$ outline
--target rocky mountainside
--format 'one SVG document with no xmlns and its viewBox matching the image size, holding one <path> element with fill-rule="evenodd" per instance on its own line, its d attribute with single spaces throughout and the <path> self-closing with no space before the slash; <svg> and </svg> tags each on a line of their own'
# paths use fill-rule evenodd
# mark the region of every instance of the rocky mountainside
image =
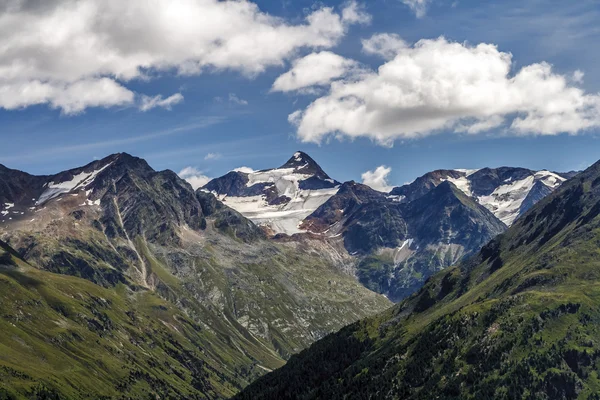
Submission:
<svg viewBox="0 0 600 400">
<path fill-rule="evenodd" d="M 373 290 L 386 294 L 392 301 L 398 301 L 418 290 L 429 276 L 456 263 L 465 256 L 477 251 L 488 241 L 505 230 L 506 226 L 487 209 L 462 192 L 452 182 L 445 182 L 433 188 L 417 200 L 410 202 L 398 202 L 397 199 L 376 191 L 364 185 L 351 182 L 343 184 L 338 193 L 306 219 L 303 226 L 310 231 L 318 232 L 327 237 L 339 237 L 349 253 L 357 257 L 356 274 L 362 283 Z"/>
<path fill-rule="evenodd" d="M 213 179 L 203 189 L 214 194 L 227 205 L 235 209 L 257 224 L 263 226 L 273 234 L 282 233 L 290 235 L 301 232 L 299 228 L 300 222 L 337 192 L 338 182 L 331 179 L 311 157 L 302 152 L 296 152 L 285 164 L 278 168 L 260 171 L 233 171 L 220 178 Z"/>
<path fill-rule="evenodd" d="M 361 184 L 349 182 L 340 185 L 334 181 L 306 153 L 298 152 L 279 169 L 249 173 L 232 172 L 207 184 L 204 189 L 212 192 L 229 205 L 258 224 L 268 228 L 267 233 L 309 233 L 344 247 L 347 253 L 353 257 L 355 273 L 363 284 L 395 301 L 401 300 L 420 288 L 429 276 L 460 261 L 463 257 L 473 254 L 533 205 L 553 191 L 573 173 L 559 174 L 547 171 L 534 171 L 522 168 L 504 168 L 473 170 L 437 170 L 416 179 L 413 183 L 395 188 L 389 193 L 381 193 Z"/>
<path fill-rule="evenodd" d="M 536 171 L 520 168 L 501 167 L 503 168 L 485 168 L 478 170 L 437 170 L 420 177 L 410 184 L 395 188 L 389 193 L 399 201 L 408 202 L 416 200 L 443 182 L 449 181 L 453 183 L 468 196 L 473 197 L 477 202 L 490 210 L 496 217 L 509 226 L 535 203 L 555 189 L 568 178 L 573 176 L 574 172 L 566 173 L 556 173 L 548 171 Z"/>
<path fill-rule="evenodd" d="M 263 230 L 207 192 L 197 191 L 171 171 L 154 171 L 144 160 L 125 154 L 117 154 L 53 176 L 38 177 L 2 167 L 0 187 L 5 188 L 0 229 L 3 252 L 0 273 L 2 288 L 1 346 L 12 351 L 0 355 L 0 395 L 31 396 L 38 391 L 60 398 L 96 398 L 120 396 L 175 398 L 222 398 L 234 394 L 258 376 L 283 364 L 287 358 L 321 337 L 357 319 L 381 311 L 391 305 L 387 299 L 364 288 L 346 269 L 347 259 L 337 248 L 309 237 L 290 242 L 267 240 Z"/>
<path fill-rule="evenodd" d="M 600 302 L 598 252 L 600 237 L 600 162 L 570 180 L 531 208 L 504 233 L 488 243 L 473 257 L 432 277 L 419 292 L 382 314 L 356 323 L 316 343 L 309 349 L 292 358 L 286 366 L 256 381 L 236 399 L 346 399 L 350 398 L 405 399 L 597 399 L 599 390 L 597 371 L 600 360 Z"/>
</svg>

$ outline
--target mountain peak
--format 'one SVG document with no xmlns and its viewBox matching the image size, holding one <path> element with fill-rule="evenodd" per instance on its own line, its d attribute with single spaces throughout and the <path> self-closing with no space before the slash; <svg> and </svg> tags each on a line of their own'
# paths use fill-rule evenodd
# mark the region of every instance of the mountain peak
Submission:
<svg viewBox="0 0 600 400">
<path fill-rule="evenodd" d="M 281 168 L 299 167 L 304 165 L 308 163 L 308 164 L 313 165 L 317 165 L 317 163 L 307 154 L 301 151 L 296 151 L 292 156 Z"/>
<path fill-rule="evenodd" d="M 322 169 L 316 161 L 306 153 L 301 151 L 296 151 L 293 155 L 287 162 L 280 167 L 280 169 L 289 168 L 293 168 L 295 172 L 315 176 L 320 179 L 331 179 Z"/>
</svg>

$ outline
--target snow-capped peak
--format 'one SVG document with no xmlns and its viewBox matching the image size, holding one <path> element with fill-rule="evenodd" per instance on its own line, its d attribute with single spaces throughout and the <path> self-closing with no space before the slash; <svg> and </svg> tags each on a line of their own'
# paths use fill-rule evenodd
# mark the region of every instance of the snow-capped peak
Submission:
<svg viewBox="0 0 600 400">
<path fill-rule="evenodd" d="M 249 168 L 240 169 L 208 183 L 204 188 L 211 191 L 222 201 L 259 225 L 264 225 L 276 233 L 292 234 L 302 232 L 299 228 L 302 221 L 337 192 L 340 184 L 329 177 L 313 159 L 304 152 L 298 151 L 284 164 L 278 168 L 256 171 Z"/>
</svg>

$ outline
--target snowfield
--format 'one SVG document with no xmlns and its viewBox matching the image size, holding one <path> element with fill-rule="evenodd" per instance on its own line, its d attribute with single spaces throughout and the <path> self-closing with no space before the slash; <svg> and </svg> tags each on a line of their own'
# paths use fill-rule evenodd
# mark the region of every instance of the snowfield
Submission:
<svg viewBox="0 0 600 400">
<path fill-rule="evenodd" d="M 300 190 L 300 182 L 313 177 L 310 175 L 294 172 L 294 168 L 281 168 L 265 171 L 258 171 L 249 173 L 247 187 L 251 187 L 257 184 L 272 184 L 280 196 L 288 197 L 290 201 L 284 204 L 276 205 L 268 205 L 265 195 L 242 197 L 234 197 L 212 193 L 220 200 L 258 225 L 267 226 L 276 233 L 282 233 L 290 235 L 303 232 L 299 227 L 302 221 L 330 198 L 337 193 L 338 187 L 329 189 L 309 190 Z"/>
<path fill-rule="evenodd" d="M 269 205 L 266 200 L 266 196 L 232 197 L 214 194 L 228 206 L 239 212 L 259 226 L 267 226 L 276 233 L 282 233 L 290 235 L 303 232 L 299 227 L 303 220 L 311 214 L 319 207 L 337 193 L 339 188 L 315 190 L 302 190 L 298 189 L 291 191 L 289 185 L 283 195 L 291 198 L 291 201 L 286 204 L 276 205 Z"/>
<path fill-rule="evenodd" d="M 520 214 L 521 206 L 531 191 L 536 182 L 540 181 L 549 188 L 555 189 L 563 183 L 566 179 L 550 171 L 542 170 L 521 180 L 515 181 L 508 179 L 499 186 L 489 195 L 476 197 L 477 201 L 489 210 L 499 219 L 509 227 Z M 451 182 L 464 193 L 469 196 L 473 196 L 471 189 L 471 184 L 469 177 L 478 170 L 466 170 L 456 169 L 466 175 L 456 178 L 447 178 L 446 180 Z"/>
<path fill-rule="evenodd" d="M 92 183 L 98 174 L 110 166 L 112 162 L 99 169 L 88 173 L 83 172 L 74 176 L 71 180 L 57 183 L 53 181 L 46 184 L 47 188 L 36 202 L 36 205 L 40 205 L 63 194 L 68 193 L 76 189 L 83 189 Z"/>
</svg>

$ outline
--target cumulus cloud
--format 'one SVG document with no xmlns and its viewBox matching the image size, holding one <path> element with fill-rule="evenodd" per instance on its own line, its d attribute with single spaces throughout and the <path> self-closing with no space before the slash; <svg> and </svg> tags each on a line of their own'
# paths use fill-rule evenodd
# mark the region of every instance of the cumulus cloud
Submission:
<svg viewBox="0 0 600 400">
<path fill-rule="evenodd" d="M 417 18 L 421 18 L 425 16 L 428 7 L 431 2 L 431 0 L 402 0 L 402 4 L 403 3 L 410 7 L 410 9 L 414 12 L 417 17 Z"/>
<path fill-rule="evenodd" d="M 370 24 L 372 19 L 371 15 L 367 13 L 363 4 L 360 4 L 355 1 L 351 1 L 346 3 L 346 4 L 342 11 L 342 20 L 347 23 L 356 24 Z"/>
<path fill-rule="evenodd" d="M 362 42 L 363 52 L 380 56 L 387 60 L 393 59 L 399 52 L 407 48 L 408 44 L 396 34 L 388 34 L 385 33 L 381 34 L 377 34 L 368 39 L 363 39 Z"/>
<path fill-rule="evenodd" d="M 358 79 L 339 80 L 332 83 L 327 94 L 317 99 L 304 110 L 298 110 L 289 116 L 290 122 L 296 125 L 299 138 L 307 142 L 321 142 L 326 136 L 349 137 L 368 137 L 384 145 L 392 145 L 395 139 L 416 138 L 443 132 L 463 132 L 475 134 L 505 125 L 513 134 L 555 135 L 561 133 L 575 134 L 590 128 L 600 127 L 600 95 L 587 93 L 578 87 L 572 85 L 572 77 L 558 74 L 552 70 L 552 66 L 544 62 L 529 65 L 515 71 L 511 54 L 499 51 L 496 46 L 484 43 L 473 46 L 467 44 L 451 42 L 442 37 L 434 40 L 422 40 L 413 45 L 398 48 L 396 56 L 379 67 L 377 71 L 361 74 Z"/>
<path fill-rule="evenodd" d="M 145 112 L 157 107 L 163 108 L 171 111 L 172 106 L 177 104 L 183 101 L 184 99 L 183 95 L 179 93 L 173 95 L 163 99 L 163 96 L 159 95 L 152 97 L 143 95 L 141 99 L 140 110 Z"/>
<path fill-rule="evenodd" d="M 362 174 L 362 183 L 369 186 L 373 189 L 383 192 L 389 192 L 394 188 L 388 184 L 388 177 L 392 170 L 391 168 L 383 165 L 376 168 L 375 171 L 368 171 Z"/>
<path fill-rule="evenodd" d="M 328 85 L 331 81 L 341 77 L 347 75 L 350 70 L 358 68 L 358 63 L 340 56 L 329 51 L 316 52 L 294 61 L 291 69 L 277 78 L 272 87 L 272 91 L 289 92 L 316 86 Z"/>
<path fill-rule="evenodd" d="M 131 104 L 135 98 L 135 94 L 112 79 L 106 78 L 95 79 L 95 78 L 77 80 L 72 82 L 42 81 L 37 79 L 27 80 L 6 80 L 0 77 L 0 108 L 12 110 L 40 104 L 47 104 L 53 108 L 61 109 L 64 114 L 77 114 L 89 107 L 107 107 Z"/>
<path fill-rule="evenodd" d="M 208 183 L 212 179 L 201 173 L 203 172 L 191 166 L 185 168 L 180 171 L 178 175 L 183 179 L 187 181 L 193 188 L 195 190 L 202 187 Z"/>
<path fill-rule="evenodd" d="M 364 22 L 368 17 L 355 2 L 347 3 L 339 12 L 330 7 L 322 7 L 307 15 L 304 21 L 297 24 L 264 13 L 252 1 L 216 0 L 154 0 L 150 8 L 146 0 L 50 0 L 45 2 L 14 0 L 0 7 L 0 108 L 10 109 L 21 108 L 36 104 L 47 104 L 69 113 L 78 112 L 88 107 L 120 105 L 134 102 L 135 94 L 124 86 L 132 79 L 150 79 L 159 72 L 172 71 L 186 75 L 218 70 L 234 70 L 248 76 L 255 76 L 271 66 L 281 66 L 301 48 L 318 49 L 333 47 L 344 36 L 350 24 Z M 82 92 L 84 86 L 96 89 Z"/>
</svg>

